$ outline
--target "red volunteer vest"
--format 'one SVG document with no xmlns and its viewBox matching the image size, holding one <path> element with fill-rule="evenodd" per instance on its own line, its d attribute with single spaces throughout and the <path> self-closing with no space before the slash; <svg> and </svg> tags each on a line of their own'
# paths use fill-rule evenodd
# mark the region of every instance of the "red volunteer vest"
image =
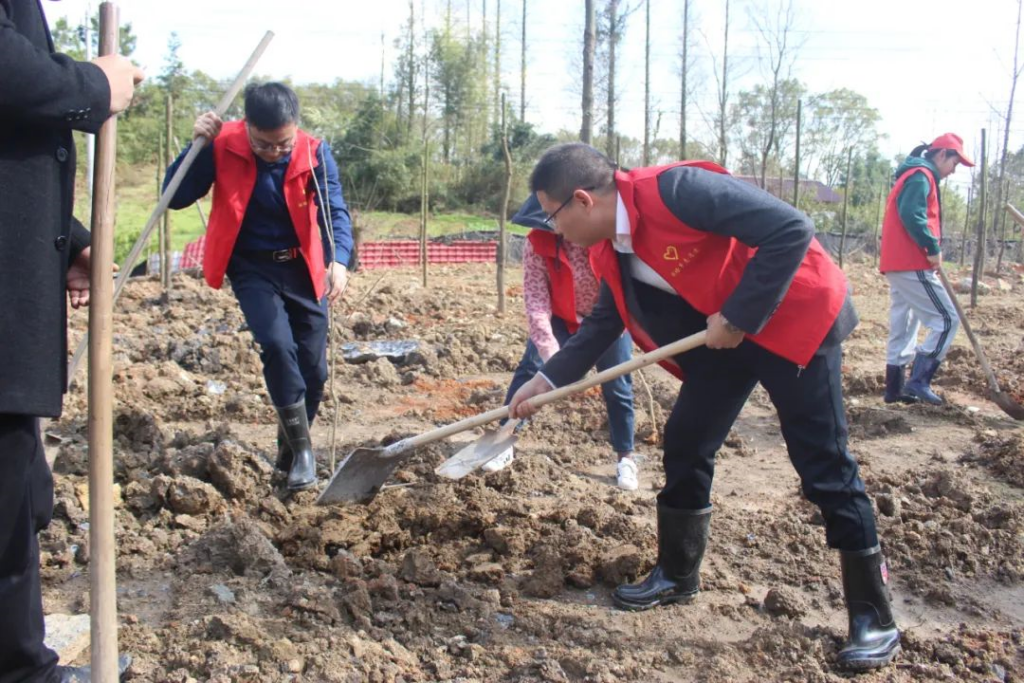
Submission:
<svg viewBox="0 0 1024 683">
<path fill-rule="evenodd" d="M 527 236 L 535 252 L 544 259 L 549 278 L 552 313 L 565 322 L 570 333 L 575 333 L 579 327 L 576 306 L 572 266 L 565 251 L 558 248 L 557 236 L 550 232 L 533 228 Z"/>
<path fill-rule="evenodd" d="M 879 267 L 882 273 L 902 271 L 929 270 L 931 266 L 928 261 L 926 252 L 914 241 L 905 228 L 899 215 L 897 201 L 905 182 L 915 173 L 920 172 L 927 176 L 930 188 L 927 198 L 927 214 L 928 228 L 937 239 L 941 239 L 941 218 L 935 178 L 927 168 L 915 167 L 903 174 L 896 182 L 888 197 L 882 230 L 880 262 Z"/>
<path fill-rule="evenodd" d="M 244 121 L 226 122 L 219 135 L 214 139 L 213 151 L 216 170 L 211 211 L 207 229 L 203 267 L 204 277 L 211 287 L 220 289 L 256 180 L 256 165 Z M 283 190 L 291 221 L 299 240 L 299 249 L 308 269 L 317 299 L 323 298 L 325 288 L 325 271 L 323 247 L 318 223 L 316 219 L 317 207 L 313 200 L 315 191 L 310 189 L 312 171 L 319 163 L 317 155 L 320 141 L 297 129 L 295 144 L 285 176 Z"/>
<path fill-rule="evenodd" d="M 738 284 L 748 263 L 756 251 L 734 239 L 694 229 L 675 217 L 661 199 L 657 176 L 674 166 L 695 166 L 711 172 L 729 173 L 712 162 L 694 161 L 658 167 L 636 169 L 627 173 L 616 172 L 616 184 L 630 220 L 633 249 L 638 257 L 668 282 L 679 295 L 697 310 L 706 315 L 718 312 Z M 802 367 L 809 362 L 836 319 L 845 299 L 847 287 L 845 277 L 816 240 L 813 240 L 781 303 L 760 333 L 747 336 L 752 342 Z M 639 346 L 646 352 L 658 347 L 627 310 L 616 253 L 609 239 L 591 249 L 591 262 L 595 272 L 610 285 L 620 315 Z M 683 377 L 676 363 L 662 363 L 675 376 Z"/>
</svg>

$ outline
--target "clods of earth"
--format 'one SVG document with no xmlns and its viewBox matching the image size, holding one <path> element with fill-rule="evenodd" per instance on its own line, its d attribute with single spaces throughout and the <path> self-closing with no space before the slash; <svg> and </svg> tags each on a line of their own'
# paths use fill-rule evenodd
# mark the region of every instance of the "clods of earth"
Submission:
<svg viewBox="0 0 1024 683">
<path fill-rule="evenodd" d="M 512 466 L 493 474 L 476 473 L 456 482 L 438 478 L 433 469 L 480 432 L 419 448 L 370 505 L 317 507 L 315 490 L 288 496 L 273 469 L 275 422 L 265 393 L 258 353 L 230 291 L 212 291 L 193 275 L 181 274 L 165 305 L 156 279 L 132 282 L 118 305 L 114 326 L 115 464 L 120 648 L 134 656 L 132 680 L 160 682 L 399 681 L 848 681 L 832 664 L 846 628 L 837 556 L 825 546 L 821 514 L 803 498 L 767 395 L 756 390 L 718 456 L 711 540 L 704 564 L 702 594 L 695 603 L 639 613 L 617 612 L 609 598 L 613 586 L 644 575 L 655 562 L 655 495 L 662 482 L 658 438 L 679 386 L 659 368 L 634 376 L 641 489 L 633 493 L 617 490 L 603 402 L 597 390 L 542 413 L 523 430 Z M 903 652 L 893 667 L 856 676 L 857 681 L 1024 681 L 1024 431 L 985 398 L 985 380 L 962 332 L 934 384 L 950 403 L 944 407 L 886 405 L 881 401 L 888 305 L 886 282 L 867 263 L 847 265 L 862 323 L 845 346 L 844 372 L 851 447 L 875 504 L 903 636 Z M 358 274 L 333 317 L 334 380 L 313 431 L 323 480 L 332 463 L 357 446 L 379 446 L 500 405 L 526 340 L 520 287 L 509 287 L 507 313 L 498 314 L 493 265 L 432 269 L 427 288 L 412 269 Z M 46 611 L 87 613 L 89 563 L 86 402 L 82 372 L 67 399 L 64 417 L 48 425 L 48 447 L 56 453 L 55 521 L 40 537 Z M 1001 277 L 970 316 L 1006 390 L 1021 395 L 1024 282 L 1014 273 Z M 377 356 L 353 351 L 398 341 L 399 352 Z M 80 311 L 71 318 L 73 344 L 87 324 Z"/>
</svg>

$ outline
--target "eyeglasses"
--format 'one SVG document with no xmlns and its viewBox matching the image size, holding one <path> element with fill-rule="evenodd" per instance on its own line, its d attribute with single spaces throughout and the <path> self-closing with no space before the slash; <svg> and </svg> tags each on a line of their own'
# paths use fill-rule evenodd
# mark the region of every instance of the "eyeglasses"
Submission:
<svg viewBox="0 0 1024 683">
<path fill-rule="evenodd" d="M 271 144 L 252 137 L 251 129 L 247 131 L 250 144 L 254 151 L 269 153 L 288 153 L 294 148 L 295 142 L 294 138 L 283 143 L 279 144 Z"/>
<path fill-rule="evenodd" d="M 546 226 L 551 229 L 555 229 L 555 220 L 557 215 L 573 201 L 575 190 L 574 190 L 565 201 L 552 213 L 543 221 Z M 594 191 L 597 187 L 591 186 L 580 189 L 587 192 Z"/>
</svg>

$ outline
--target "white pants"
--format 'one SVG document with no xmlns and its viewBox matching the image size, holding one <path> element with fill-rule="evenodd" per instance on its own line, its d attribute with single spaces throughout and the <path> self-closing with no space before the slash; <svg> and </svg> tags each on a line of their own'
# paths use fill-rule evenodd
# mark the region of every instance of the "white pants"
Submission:
<svg viewBox="0 0 1024 683">
<path fill-rule="evenodd" d="M 887 364 L 904 366 L 911 362 L 916 353 L 922 353 L 938 360 L 943 360 L 957 332 L 959 320 L 954 306 L 936 273 L 930 270 L 889 272 L 885 274 L 890 284 L 890 331 L 887 349 Z M 919 329 L 922 323 L 929 331 L 922 345 L 917 343 Z"/>
</svg>

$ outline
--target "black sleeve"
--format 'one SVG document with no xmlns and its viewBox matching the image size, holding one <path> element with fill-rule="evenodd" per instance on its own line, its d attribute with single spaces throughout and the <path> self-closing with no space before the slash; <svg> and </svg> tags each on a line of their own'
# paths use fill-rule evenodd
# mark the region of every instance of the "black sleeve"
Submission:
<svg viewBox="0 0 1024 683">
<path fill-rule="evenodd" d="M 813 224 L 806 215 L 761 189 L 730 176 L 692 167 L 677 167 L 664 172 L 659 178 L 659 191 L 667 207 L 680 220 L 695 229 L 733 238 L 757 250 L 747 266 L 739 284 L 723 305 L 721 312 L 726 319 L 747 333 L 756 334 L 762 329 L 783 299 L 814 237 Z"/>
<path fill-rule="evenodd" d="M 76 61 L 64 55 L 50 53 L 37 47 L 24 35 L 18 31 L 12 20 L 8 2 L 0 1 L 0 98 L 0 118 L 46 127 L 79 130 L 95 134 L 110 114 L 110 89 L 106 76 L 100 68 L 90 63 Z"/>
<path fill-rule="evenodd" d="M 558 352 L 554 354 L 539 371 L 557 387 L 568 385 L 582 378 L 596 363 L 604 353 L 623 333 L 624 325 L 616 307 L 612 292 L 606 282 L 602 280 L 598 300 L 590 314 L 584 318 L 579 329 Z"/>
<path fill-rule="evenodd" d="M 90 246 L 91 242 L 91 234 L 77 218 L 72 215 L 71 220 L 69 258 L 68 265 L 72 264 L 86 247 Z"/>
</svg>

